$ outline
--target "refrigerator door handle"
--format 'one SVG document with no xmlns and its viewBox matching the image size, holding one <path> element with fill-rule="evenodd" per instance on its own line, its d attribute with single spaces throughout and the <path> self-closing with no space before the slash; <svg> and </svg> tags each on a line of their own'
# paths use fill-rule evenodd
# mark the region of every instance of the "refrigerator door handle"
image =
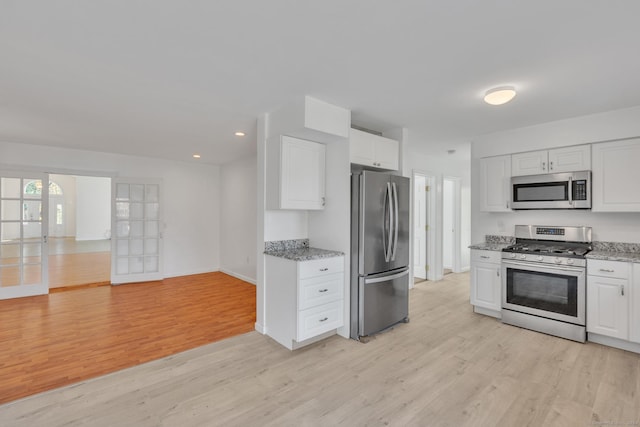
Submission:
<svg viewBox="0 0 640 427">
<path fill-rule="evenodd" d="M 389 276 L 378 277 L 369 279 L 370 278 L 364 278 L 364 284 L 371 284 L 383 282 L 393 280 L 404 276 L 409 274 L 409 270 L 407 269 L 403 271 Z"/>
<path fill-rule="evenodd" d="M 392 185 L 394 204 L 395 217 L 394 230 L 394 238 L 393 249 L 391 257 L 391 261 L 395 261 L 398 239 L 399 217 L 399 211 L 398 213 L 399 208 L 396 183 L 393 181 Z"/>
<path fill-rule="evenodd" d="M 393 207 L 392 194 L 391 190 L 391 186 L 388 181 L 384 200 L 383 215 L 383 248 L 386 262 L 390 262 L 393 241 L 392 240 Z M 387 218 L 387 210 L 389 214 Z M 386 222 L 388 217 L 388 223 Z"/>
</svg>

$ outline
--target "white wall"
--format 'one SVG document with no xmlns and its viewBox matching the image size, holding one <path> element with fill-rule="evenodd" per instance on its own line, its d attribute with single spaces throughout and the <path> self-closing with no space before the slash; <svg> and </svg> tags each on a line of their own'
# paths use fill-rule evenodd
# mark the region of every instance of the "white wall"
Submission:
<svg viewBox="0 0 640 427">
<path fill-rule="evenodd" d="M 168 277 L 214 271 L 219 269 L 219 226 L 220 220 L 219 167 L 191 162 L 179 162 L 152 158 L 140 157 L 3 142 L 0 142 L 0 160 L 2 168 L 40 170 L 53 173 L 98 176 L 146 177 L 162 179 L 164 202 L 163 208 L 164 226 L 164 275 Z"/>
<path fill-rule="evenodd" d="M 220 232 L 220 245 L 222 249 L 220 255 L 220 268 L 224 272 L 254 284 L 256 283 L 256 242 L 257 226 L 256 222 L 257 204 L 257 158 L 253 156 L 223 165 L 220 171 L 220 185 L 221 189 L 220 198 L 220 219 L 222 226 Z"/>
<path fill-rule="evenodd" d="M 640 213 L 596 213 L 588 211 L 562 211 L 544 210 L 495 213 L 480 212 L 479 187 L 479 158 L 488 156 L 499 155 L 565 146 L 627 138 L 640 136 L 640 107 L 626 109 L 585 116 L 487 135 L 475 139 L 472 144 L 472 239 L 474 243 L 484 241 L 486 234 L 505 235 L 513 235 L 515 224 L 538 225 L 577 225 L 592 226 L 594 241 L 640 242 Z"/>
<path fill-rule="evenodd" d="M 106 177 L 99 177 L 77 176 L 76 179 L 76 240 L 99 240 L 109 238 L 111 226 L 111 179 Z"/>
</svg>

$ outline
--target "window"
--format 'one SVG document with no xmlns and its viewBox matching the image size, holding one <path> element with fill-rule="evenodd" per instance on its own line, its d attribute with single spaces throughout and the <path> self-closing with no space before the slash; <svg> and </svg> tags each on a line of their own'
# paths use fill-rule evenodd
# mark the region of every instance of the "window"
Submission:
<svg viewBox="0 0 640 427">
<path fill-rule="evenodd" d="M 35 181 L 31 181 L 26 184 L 24 190 L 24 194 L 29 195 L 38 195 L 42 194 L 42 181 L 37 180 Z M 56 183 L 50 180 L 49 185 L 49 195 L 62 195 L 63 193 L 61 187 Z"/>
</svg>

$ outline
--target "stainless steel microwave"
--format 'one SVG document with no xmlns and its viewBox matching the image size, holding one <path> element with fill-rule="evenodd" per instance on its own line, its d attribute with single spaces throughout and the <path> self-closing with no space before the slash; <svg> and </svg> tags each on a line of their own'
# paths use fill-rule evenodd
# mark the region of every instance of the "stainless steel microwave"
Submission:
<svg viewBox="0 0 640 427">
<path fill-rule="evenodd" d="M 511 177 L 511 185 L 512 209 L 591 209 L 591 171 L 574 172 L 524 176 Z"/>
</svg>

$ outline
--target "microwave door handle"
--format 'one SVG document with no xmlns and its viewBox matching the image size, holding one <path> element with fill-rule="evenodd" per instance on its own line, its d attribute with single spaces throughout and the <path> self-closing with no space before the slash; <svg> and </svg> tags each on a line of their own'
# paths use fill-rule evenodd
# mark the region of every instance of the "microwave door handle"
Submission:
<svg viewBox="0 0 640 427">
<path fill-rule="evenodd" d="M 568 193 L 568 197 L 569 205 L 573 205 L 573 192 L 572 177 L 569 177 L 569 179 L 568 186 L 569 184 Z"/>
</svg>

